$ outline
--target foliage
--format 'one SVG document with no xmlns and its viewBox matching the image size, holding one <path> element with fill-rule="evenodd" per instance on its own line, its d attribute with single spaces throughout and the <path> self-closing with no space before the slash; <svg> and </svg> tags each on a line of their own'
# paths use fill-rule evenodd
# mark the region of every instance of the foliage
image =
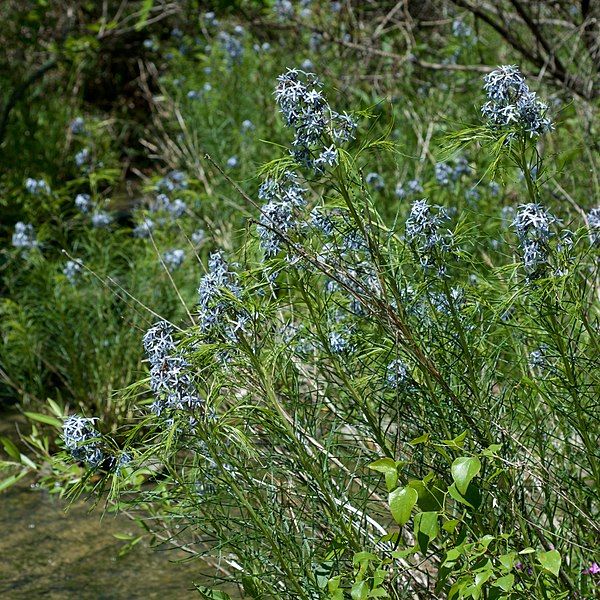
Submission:
<svg viewBox="0 0 600 600">
<path fill-rule="evenodd" d="M 32 424 L 27 454 L 4 438 L 6 487 L 33 470 L 57 494 L 91 493 L 139 519 L 156 544 L 174 545 L 214 566 L 217 580 L 232 580 L 250 598 L 560 598 L 594 594 L 593 553 L 597 536 L 598 436 L 598 219 L 589 201 L 598 185 L 594 152 L 580 152 L 593 135 L 584 100 L 560 104 L 510 66 L 503 68 L 513 87 L 494 88 L 498 71 L 486 77 L 487 109 L 479 73 L 450 69 L 431 79 L 418 66 L 433 53 L 493 64 L 501 53 L 483 42 L 495 33 L 436 30 L 436 39 L 403 68 L 403 77 L 366 81 L 359 69 L 347 69 L 353 14 L 348 7 L 286 12 L 287 3 L 239 3 L 249 20 L 244 28 L 232 12 L 201 12 L 197 33 L 185 20 L 168 34 L 148 29 L 158 3 L 144 2 L 131 27 L 143 34 L 148 60 L 140 65 L 141 90 L 152 109 L 143 141 L 147 152 L 134 185 L 123 167 L 124 141 L 113 120 L 65 107 L 56 99 L 45 103 L 49 151 L 66 131 L 65 167 L 8 172 L 2 184 L 19 227 L 7 226 L 2 261 L 0 376 L 4 395 L 18 398 Z M 227 598 L 212 582 L 196 582 L 200 598 Z M 339 28 L 341 44 L 328 43 L 327 24 Z M 393 41 L 380 64 L 393 65 Z M 325 85 L 306 72 L 328 73 Z M 136 200 L 121 197 L 119 190 L 130 187 Z M 67 43 L 76 54 L 86 39 Z"/>
</svg>

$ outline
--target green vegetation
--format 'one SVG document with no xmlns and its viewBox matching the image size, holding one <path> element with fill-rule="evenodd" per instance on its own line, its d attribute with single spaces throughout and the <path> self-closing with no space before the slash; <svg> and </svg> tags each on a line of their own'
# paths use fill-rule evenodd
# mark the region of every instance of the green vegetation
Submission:
<svg viewBox="0 0 600 600">
<path fill-rule="evenodd" d="M 233 581 L 247 598 L 443 598 L 520 599 L 594 598 L 597 593 L 599 448 L 599 252 L 600 244 L 596 47 L 589 40 L 598 22 L 588 4 L 501 2 L 497 11 L 465 2 L 400 3 L 307 2 L 167 3 L 107 3 L 108 13 L 82 2 L 70 26 L 38 2 L 11 5 L 12 39 L 26 31 L 17 69 L 2 76 L 5 113 L 0 180 L 3 246 L 0 252 L 0 403 L 15 403 L 31 420 L 25 450 L 2 437 L 3 488 L 32 473 L 55 494 L 92 497 L 132 516 L 155 545 L 177 547 L 214 568 L 214 581 L 196 581 L 199 598 L 227 598 L 218 583 Z"/>
</svg>

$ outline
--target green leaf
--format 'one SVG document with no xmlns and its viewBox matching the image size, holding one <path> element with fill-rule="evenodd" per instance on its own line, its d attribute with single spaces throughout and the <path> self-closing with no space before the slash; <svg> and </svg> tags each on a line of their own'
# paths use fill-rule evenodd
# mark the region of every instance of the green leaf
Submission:
<svg viewBox="0 0 600 600">
<path fill-rule="evenodd" d="M 49 398 L 48 397 L 47 401 L 52 411 L 56 416 L 56 417 L 60 419 L 64 416 L 64 413 L 60 407 L 56 402 Z"/>
<path fill-rule="evenodd" d="M 448 489 L 448 493 L 453 499 L 474 509 L 475 507 L 457 490 L 456 484 L 452 484 Z"/>
<path fill-rule="evenodd" d="M 508 574 L 499 578 L 494 582 L 494 586 L 498 587 L 504 591 L 507 592 L 511 590 L 514 584 L 514 574 Z"/>
<path fill-rule="evenodd" d="M 430 542 L 438 536 L 438 513 L 434 511 L 430 512 L 423 512 L 416 514 L 414 522 L 414 531 L 417 542 L 422 553 L 426 553 Z"/>
<path fill-rule="evenodd" d="M 378 460 L 368 465 L 368 468 L 377 472 L 383 473 L 385 477 L 387 490 L 391 492 L 397 484 L 398 478 L 397 463 L 392 459 L 387 457 Z"/>
<path fill-rule="evenodd" d="M 445 446 L 456 449 L 461 449 L 464 444 L 468 431 L 466 430 L 458 436 L 453 439 L 449 440 L 443 440 L 442 442 Z"/>
<path fill-rule="evenodd" d="M 399 550 L 393 551 L 391 553 L 392 558 L 399 560 L 404 559 L 418 551 L 418 547 L 416 546 L 414 547 L 403 550 Z"/>
<path fill-rule="evenodd" d="M 560 553 L 556 550 L 551 550 L 546 552 L 538 552 L 536 555 L 539 562 L 543 568 L 551 573 L 556 576 L 558 576 L 560 570 L 561 562 L 561 557 Z"/>
<path fill-rule="evenodd" d="M 23 413 L 30 419 L 36 421 L 50 425 L 51 425 L 59 429 L 62 428 L 62 423 L 57 419 L 53 417 L 39 413 L 28 412 Z"/>
<path fill-rule="evenodd" d="M 443 523 L 442 527 L 445 531 L 449 533 L 453 533 L 460 522 L 458 519 L 449 519 L 449 520 Z"/>
<path fill-rule="evenodd" d="M 361 581 L 355 583 L 352 587 L 351 592 L 351 596 L 352 600 L 366 600 L 368 596 L 369 587 L 366 581 Z"/>
<path fill-rule="evenodd" d="M 327 584 L 327 588 L 330 593 L 335 591 L 339 589 L 341 582 L 341 576 L 339 575 L 337 576 L 332 578 L 328 580 Z"/>
<path fill-rule="evenodd" d="M 425 444 L 428 443 L 431 434 L 427 433 L 408 442 L 410 446 L 414 446 L 425 443 Z"/>
<path fill-rule="evenodd" d="M 389 504 L 392 515 L 395 521 L 402 526 L 407 523 L 410 518 L 412 510 L 418 499 L 418 493 L 414 488 L 406 486 L 405 487 L 396 489 L 389 494 Z"/>
<path fill-rule="evenodd" d="M 231 596 L 222 591 L 218 590 L 211 589 L 207 587 L 194 584 L 202 599 L 205 600 L 231 600 Z"/>
<path fill-rule="evenodd" d="M 369 598 L 389 598 L 389 595 L 385 589 L 381 588 L 376 588 L 369 592 L 368 597 Z"/>
<path fill-rule="evenodd" d="M 428 482 L 414 479 L 415 480 L 409 480 L 408 485 L 416 490 L 418 494 L 418 500 L 417 502 L 420 509 L 425 512 L 441 510 L 443 508 L 444 498 L 444 488 L 445 484 L 440 480 L 434 479 Z"/>
<path fill-rule="evenodd" d="M 27 470 L 22 471 L 16 475 L 13 475 L 1 481 L 0 482 L 0 492 L 8 488 L 16 483 L 21 479 L 27 475 Z"/>
<path fill-rule="evenodd" d="M 478 457 L 458 457 L 453 463 L 451 469 L 451 473 L 454 481 L 459 492 L 464 496 L 471 481 L 481 470 L 481 463 Z"/>
<path fill-rule="evenodd" d="M 20 462 L 20 452 L 16 446 L 11 440 L 4 436 L 0 436 L 0 442 L 4 448 L 7 454 L 12 458 Z"/>
<path fill-rule="evenodd" d="M 368 563 L 372 561 L 377 561 L 378 557 L 374 554 L 366 551 L 362 551 L 357 553 L 353 557 L 353 565 L 357 565 L 366 562 Z"/>
</svg>

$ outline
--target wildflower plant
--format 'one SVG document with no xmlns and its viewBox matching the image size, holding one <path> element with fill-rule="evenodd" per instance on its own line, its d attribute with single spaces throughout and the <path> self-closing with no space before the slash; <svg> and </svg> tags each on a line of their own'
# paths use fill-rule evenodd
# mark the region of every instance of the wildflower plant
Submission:
<svg viewBox="0 0 600 600">
<path fill-rule="evenodd" d="M 211 245 L 199 263 L 187 259 L 168 276 L 195 288 L 192 298 L 179 286 L 171 294 L 184 305 L 177 318 L 157 320 L 158 310 L 136 333 L 147 360 L 138 379 L 120 397 L 128 410 L 118 434 L 128 458 L 126 468 L 101 471 L 112 501 L 142 515 L 149 532 L 214 565 L 221 577 L 235 582 L 252 598 L 479 598 L 559 597 L 584 591 L 580 573 L 594 568 L 590 553 L 597 533 L 598 440 L 594 402 L 598 392 L 596 266 L 588 237 L 595 232 L 594 213 L 571 236 L 562 229 L 566 214 L 544 194 L 543 163 L 534 140 L 549 133 L 546 112 L 515 69 L 505 68 L 484 81 L 489 104 L 480 128 L 458 135 L 455 151 L 467 140 L 491 142 L 493 164 L 506 158 L 524 172 L 518 205 L 486 220 L 449 199 L 478 163 L 450 156 L 430 169 L 430 179 L 411 165 L 403 172 L 416 174 L 394 219 L 387 218 L 379 178 L 362 175 L 384 173 L 374 161 L 392 147 L 387 141 L 364 139 L 356 117 L 333 110 L 315 74 L 291 68 L 277 79 L 275 93 L 290 151 L 261 169 L 262 181 L 247 192 L 220 171 L 251 213 L 239 247 L 197 237 L 189 250 Z M 185 221 L 191 206 L 176 180 L 167 176 L 150 210 L 152 227 L 130 239 L 146 249 Z M 94 437 L 102 423 L 74 417 L 64 444 L 94 471 L 95 452 L 119 455 L 106 438 Z M 177 194 L 187 205 L 178 217 L 171 215 Z M 258 134 L 253 127 L 240 126 L 245 140 Z M 488 243 L 491 228 L 498 246 Z"/>
</svg>

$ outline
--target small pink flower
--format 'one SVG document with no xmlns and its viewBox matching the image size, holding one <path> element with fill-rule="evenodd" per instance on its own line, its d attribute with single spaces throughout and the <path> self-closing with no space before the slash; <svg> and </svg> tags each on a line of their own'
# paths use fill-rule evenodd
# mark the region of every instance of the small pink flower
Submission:
<svg viewBox="0 0 600 600">
<path fill-rule="evenodd" d="M 595 562 L 593 562 L 588 568 L 583 570 L 582 573 L 588 575 L 596 575 L 600 573 L 600 566 Z"/>
</svg>

